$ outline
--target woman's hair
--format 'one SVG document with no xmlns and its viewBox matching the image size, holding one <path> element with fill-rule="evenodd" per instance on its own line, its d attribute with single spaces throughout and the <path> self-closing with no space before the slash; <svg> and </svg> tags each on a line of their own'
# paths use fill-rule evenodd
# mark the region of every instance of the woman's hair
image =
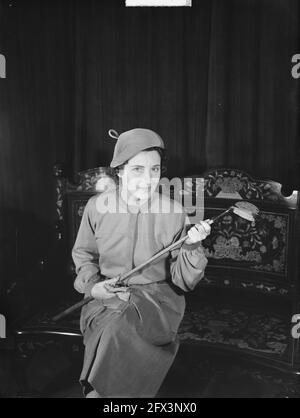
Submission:
<svg viewBox="0 0 300 418">
<path fill-rule="evenodd" d="M 166 167 L 162 164 L 166 162 L 166 150 L 162 148 L 158 147 L 153 147 L 142 150 L 144 151 L 157 151 L 159 154 L 161 158 L 161 171 L 162 173 L 166 171 Z M 119 179 L 118 174 L 124 167 L 128 162 L 128 160 L 119 166 L 114 168 L 114 173 L 117 180 Z"/>
</svg>

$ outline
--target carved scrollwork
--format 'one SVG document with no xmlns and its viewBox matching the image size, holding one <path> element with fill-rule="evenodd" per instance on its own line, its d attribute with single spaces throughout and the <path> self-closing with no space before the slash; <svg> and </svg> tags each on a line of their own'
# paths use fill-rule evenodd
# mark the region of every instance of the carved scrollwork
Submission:
<svg viewBox="0 0 300 418">
<path fill-rule="evenodd" d="M 285 203 L 291 206 L 295 206 L 297 202 L 297 193 L 295 192 L 289 197 L 284 197 L 281 193 L 282 184 L 272 181 L 267 181 L 255 180 L 246 173 L 242 171 L 234 169 L 216 169 L 206 173 L 204 176 L 204 189 L 206 197 L 224 197 L 251 200 L 258 200 L 276 203 Z"/>
<path fill-rule="evenodd" d="M 115 186 L 115 177 L 114 170 L 109 167 L 100 167 L 84 171 L 78 173 L 79 177 L 79 181 L 76 190 L 83 192 L 91 192 L 89 191 L 101 192 L 105 190 L 106 188 Z"/>
<path fill-rule="evenodd" d="M 63 224 L 65 223 L 64 214 L 64 201 L 68 193 L 85 192 L 93 194 L 94 193 L 102 192 L 108 189 L 116 186 L 116 178 L 114 172 L 114 170 L 109 167 L 99 167 L 92 169 L 79 172 L 78 175 L 79 180 L 76 184 L 69 182 L 67 178 L 64 175 L 62 164 L 56 164 L 53 168 L 53 173 L 56 180 L 55 188 L 56 194 L 56 222 L 57 238 L 62 240 L 63 228 Z M 84 205 L 78 209 L 78 216 L 81 218 L 84 207 Z"/>
</svg>

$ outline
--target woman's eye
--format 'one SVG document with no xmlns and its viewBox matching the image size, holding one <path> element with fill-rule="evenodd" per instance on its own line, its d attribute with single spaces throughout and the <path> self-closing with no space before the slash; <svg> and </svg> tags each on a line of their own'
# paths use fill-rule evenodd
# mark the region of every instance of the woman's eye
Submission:
<svg viewBox="0 0 300 418">
<path fill-rule="evenodd" d="M 142 173 L 143 172 L 143 168 L 139 167 L 136 167 L 132 170 L 139 173 Z"/>
<path fill-rule="evenodd" d="M 160 167 L 156 167 L 152 169 L 152 170 L 156 173 L 160 171 Z"/>
</svg>

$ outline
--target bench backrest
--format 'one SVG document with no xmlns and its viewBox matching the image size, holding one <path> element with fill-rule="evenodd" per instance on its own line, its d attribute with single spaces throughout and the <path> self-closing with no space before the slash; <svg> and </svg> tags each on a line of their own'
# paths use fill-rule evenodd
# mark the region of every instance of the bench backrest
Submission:
<svg viewBox="0 0 300 418">
<path fill-rule="evenodd" d="M 192 193 L 193 201 L 197 202 L 197 193 L 204 193 L 204 218 L 213 218 L 239 201 L 244 200 L 257 206 L 260 212 L 254 224 L 232 214 L 223 217 L 213 224 L 211 234 L 203 243 L 209 262 L 202 285 L 251 290 L 262 293 L 274 294 L 286 296 L 293 294 L 298 287 L 297 273 L 298 269 L 298 192 L 294 192 L 290 197 L 284 197 L 281 193 L 281 185 L 273 181 L 266 181 L 254 179 L 244 172 L 234 169 L 215 169 L 204 174 L 191 177 L 191 186 L 187 193 Z M 90 197 L 101 190 L 103 183 L 112 182 L 113 173 L 109 168 L 100 167 L 79 173 L 79 180 L 77 184 L 72 184 L 62 176 L 62 169 L 56 165 L 55 172 L 57 184 L 57 202 L 58 234 L 59 238 L 64 239 L 70 252 L 75 240 L 85 205 Z M 187 213 L 191 218 L 191 222 L 196 222 L 192 208 L 186 207 Z M 202 189 L 197 188 L 199 184 L 203 185 Z M 202 213 L 201 207 L 198 213 Z"/>
</svg>

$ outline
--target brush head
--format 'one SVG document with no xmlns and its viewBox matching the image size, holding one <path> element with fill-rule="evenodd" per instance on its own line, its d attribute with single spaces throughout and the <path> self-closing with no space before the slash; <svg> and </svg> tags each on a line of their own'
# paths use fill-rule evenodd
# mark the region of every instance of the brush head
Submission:
<svg viewBox="0 0 300 418">
<path fill-rule="evenodd" d="M 233 214 L 234 213 L 240 217 L 251 222 L 254 222 L 255 220 L 255 219 L 251 212 L 249 212 L 243 209 L 235 208 L 234 206 L 233 210 Z"/>
<path fill-rule="evenodd" d="M 259 211 L 259 210 L 254 204 L 244 201 L 240 201 L 235 204 L 235 207 L 245 210 L 251 213 L 255 216 L 256 215 L 258 215 Z"/>
<path fill-rule="evenodd" d="M 255 216 L 257 216 L 259 212 L 258 208 L 254 205 L 248 202 L 242 201 L 241 202 L 237 202 L 233 208 L 232 207 L 233 213 L 234 213 L 242 218 L 251 222 L 255 222 Z"/>
</svg>

